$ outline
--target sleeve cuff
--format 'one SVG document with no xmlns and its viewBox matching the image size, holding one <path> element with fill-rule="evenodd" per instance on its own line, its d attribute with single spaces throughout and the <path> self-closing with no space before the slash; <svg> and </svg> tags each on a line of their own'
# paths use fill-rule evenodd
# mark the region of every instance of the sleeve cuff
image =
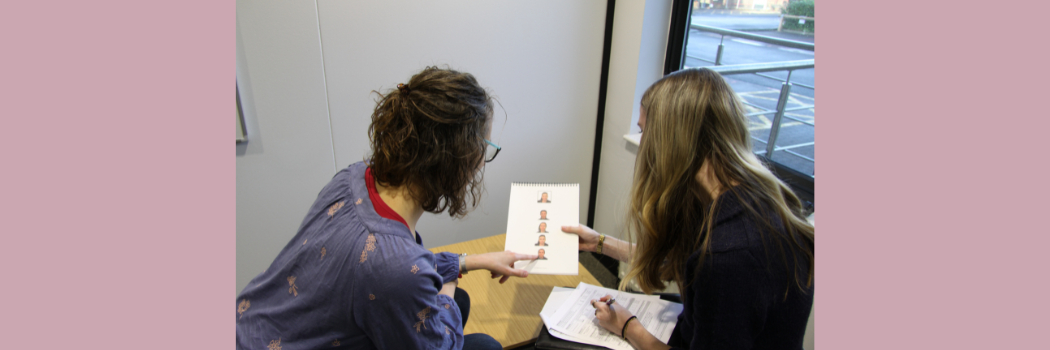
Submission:
<svg viewBox="0 0 1050 350">
<path fill-rule="evenodd" d="M 459 276 L 459 256 L 456 254 L 448 252 L 443 252 L 441 253 L 435 254 L 436 262 L 436 269 L 439 275 L 442 276 L 443 283 L 447 283 L 456 280 Z"/>
</svg>

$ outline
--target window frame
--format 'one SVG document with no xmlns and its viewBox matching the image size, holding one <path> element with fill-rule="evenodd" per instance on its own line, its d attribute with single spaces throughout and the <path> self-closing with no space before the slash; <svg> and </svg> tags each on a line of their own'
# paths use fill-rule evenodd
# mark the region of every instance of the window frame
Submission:
<svg viewBox="0 0 1050 350">
<path fill-rule="evenodd" d="M 696 0 L 673 0 L 671 18 L 665 56 L 664 75 L 672 73 L 681 69 L 685 61 L 686 49 L 688 41 L 689 26 L 692 13 L 692 3 Z M 807 212 L 812 212 L 814 208 L 815 198 L 814 194 L 815 176 L 810 176 L 775 161 L 763 154 L 757 156 L 768 165 L 775 175 L 788 185 L 804 203 Z"/>
</svg>

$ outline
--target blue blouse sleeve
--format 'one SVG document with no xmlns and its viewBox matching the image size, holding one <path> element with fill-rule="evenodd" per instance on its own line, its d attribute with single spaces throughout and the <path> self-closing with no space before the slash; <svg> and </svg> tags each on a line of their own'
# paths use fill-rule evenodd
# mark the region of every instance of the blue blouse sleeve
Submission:
<svg viewBox="0 0 1050 350">
<path fill-rule="evenodd" d="M 436 264 L 437 273 L 442 277 L 443 284 L 458 279 L 460 267 L 459 266 L 459 256 L 456 254 L 448 252 L 443 252 L 435 254 Z"/>
<path fill-rule="evenodd" d="M 378 349 L 461 349 L 463 345 L 462 319 L 457 305 L 451 297 L 438 294 L 444 279 L 435 268 L 437 261 L 436 256 L 415 243 L 401 238 L 382 235 L 369 235 L 369 244 L 362 253 L 357 271 L 353 276 L 354 286 L 351 297 L 353 320 L 367 335 Z"/>
</svg>

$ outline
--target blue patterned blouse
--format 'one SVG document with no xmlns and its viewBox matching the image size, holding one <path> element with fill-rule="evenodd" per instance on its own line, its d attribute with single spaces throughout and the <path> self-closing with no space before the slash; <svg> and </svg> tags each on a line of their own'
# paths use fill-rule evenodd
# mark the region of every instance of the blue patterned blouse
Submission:
<svg viewBox="0 0 1050 350">
<path fill-rule="evenodd" d="M 424 248 L 417 232 L 416 239 L 403 223 L 380 216 L 374 209 L 365 180 L 367 164 L 360 161 L 339 172 L 322 190 L 306 216 L 297 233 L 275 259 L 268 269 L 253 279 L 237 298 L 236 339 L 237 349 L 462 349 L 463 331 L 459 309 L 452 297 L 437 294 L 444 283 L 458 277 L 458 257 L 452 253 L 434 254 Z"/>
</svg>

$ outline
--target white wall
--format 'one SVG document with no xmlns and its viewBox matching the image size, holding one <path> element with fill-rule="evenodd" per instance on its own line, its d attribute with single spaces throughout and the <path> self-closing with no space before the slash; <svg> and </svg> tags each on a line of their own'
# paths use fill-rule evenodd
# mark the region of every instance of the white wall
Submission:
<svg viewBox="0 0 1050 350">
<path fill-rule="evenodd" d="M 509 117 L 504 121 L 503 110 L 497 107 L 493 140 L 505 148 L 485 172 L 487 192 L 480 207 L 463 220 L 453 221 L 446 215 L 424 215 L 418 227 L 429 247 L 505 233 L 511 181 L 581 183 L 581 199 L 589 196 L 605 17 L 606 0 L 505 2 L 462 0 L 437 3 L 409 1 L 341 1 L 319 0 L 315 2 L 239 1 L 237 13 L 238 72 L 249 142 L 237 147 L 237 292 L 267 266 L 295 232 L 316 194 L 337 170 L 364 158 L 368 151 L 367 130 L 374 101 L 372 90 L 387 91 L 428 65 L 444 65 L 473 74 L 499 98 Z M 581 204 L 581 213 L 586 213 L 586 199 Z"/>
<path fill-rule="evenodd" d="M 618 1 L 616 5 L 610 63 L 609 84 L 607 98 L 594 226 L 595 230 L 615 237 L 624 238 L 624 219 L 626 201 L 632 184 L 636 147 L 624 140 L 623 135 L 638 131 L 637 121 L 641 95 L 649 85 L 662 77 L 671 9 L 669 1 Z"/>
<path fill-rule="evenodd" d="M 337 162 L 340 168 L 361 160 L 369 150 L 366 130 L 369 124 L 375 96 L 371 90 L 388 91 L 427 65 L 449 66 L 472 74 L 499 99 L 506 112 L 497 105 L 492 140 L 503 148 L 497 159 L 485 168 L 486 193 L 479 208 L 463 220 L 453 220 L 446 214 L 425 214 L 418 226 L 427 246 L 437 246 L 489 236 L 506 232 L 510 182 L 569 182 L 581 184 L 581 198 L 588 198 L 589 192 L 605 21 L 605 0 L 504 2 L 466 0 L 435 2 L 401 1 L 396 5 L 375 1 L 356 2 L 321 0 L 319 4 L 321 29 Z M 580 213 L 587 213 L 587 201 L 580 202 Z"/>
<path fill-rule="evenodd" d="M 335 172 L 316 15 L 313 2 L 241 0 L 237 5 L 237 75 L 249 142 L 237 146 L 237 277 L 236 292 L 242 290 L 254 276 L 266 269 L 275 256 L 294 234 L 307 210 L 319 191 Z"/>
</svg>

